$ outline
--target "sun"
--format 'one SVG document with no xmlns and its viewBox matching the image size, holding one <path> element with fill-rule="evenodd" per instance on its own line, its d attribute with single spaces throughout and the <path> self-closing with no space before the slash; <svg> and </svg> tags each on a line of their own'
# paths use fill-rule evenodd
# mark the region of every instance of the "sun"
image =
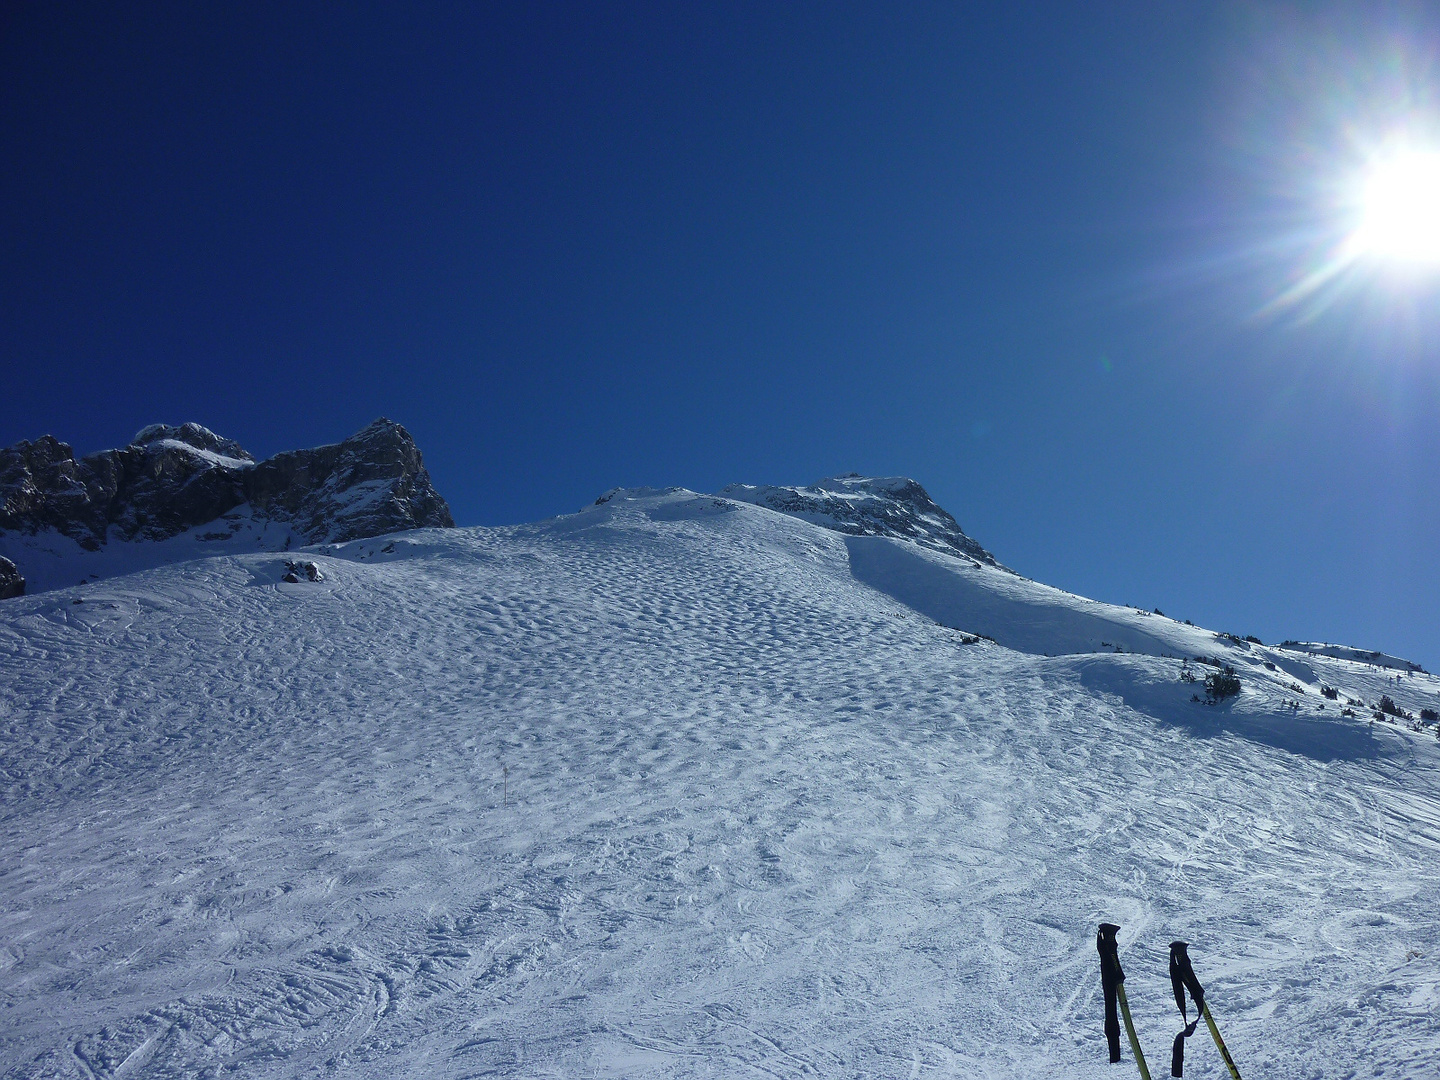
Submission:
<svg viewBox="0 0 1440 1080">
<path fill-rule="evenodd" d="M 1440 150 L 1409 149 L 1374 161 L 1366 173 L 1359 192 L 1359 222 L 1350 239 L 1352 250 L 1357 257 L 1386 263 L 1440 267 Z"/>
</svg>

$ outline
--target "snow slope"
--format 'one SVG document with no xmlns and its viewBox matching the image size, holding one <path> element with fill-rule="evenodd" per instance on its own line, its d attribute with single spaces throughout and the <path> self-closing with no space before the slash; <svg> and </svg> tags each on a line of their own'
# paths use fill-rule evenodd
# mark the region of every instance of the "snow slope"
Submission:
<svg viewBox="0 0 1440 1080">
<path fill-rule="evenodd" d="M 7 557 L 24 570 L 27 593 L 34 594 L 222 554 L 287 551 L 310 542 L 287 522 L 278 522 L 254 513 L 248 505 L 241 505 L 214 522 L 207 522 L 162 540 L 140 540 L 129 542 L 116 538 L 94 550 L 87 550 L 73 539 L 53 529 L 40 530 L 32 534 L 0 531 L 0 556 Z"/>
<path fill-rule="evenodd" d="M 1241 645 L 1164 618 L 1086 601 L 906 540 L 845 536 L 746 502 L 673 492 L 624 493 L 580 514 L 515 528 L 424 531 L 308 549 L 325 581 L 286 585 L 281 554 L 238 554 L 167 566 L 0 604 L 0 1077 L 154 1077 L 1108 1077 L 1134 1074 L 1106 1064 L 1094 926 L 1117 921 L 1131 1002 L 1156 1076 L 1178 1025 L 1166 975 L 1167 942 L 1183 937 L 1246 1077 L 1433 1077 L 1440 1044 L 1440 747 L 1433 732 L 1338 715 L 1347 699 L 1432 707 L 1440 681 L 1352 660 Z M 1230 705 L 1196 704 L 1181 670 L 1213 670 L 1182 655 L 1234 664 L 1245 689 Z M 1191 1041 L 1190 1076 L 1222 1075 L 1213 1047 Z"/>
</svg>

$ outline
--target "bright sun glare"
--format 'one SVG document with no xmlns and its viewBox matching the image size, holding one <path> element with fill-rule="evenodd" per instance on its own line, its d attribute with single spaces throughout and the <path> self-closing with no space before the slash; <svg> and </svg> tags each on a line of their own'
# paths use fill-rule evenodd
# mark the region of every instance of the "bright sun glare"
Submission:
<svg viewBox="0 0 1440 1080">
<path fill-rule="evenodd" d="M 1374 162 L 1364 182 L 1360 198 L 1360 221 L 1351 239 L 1354 251 L 1362 257 L 1389 262 L 1440 266 L 1440 150 L 1409 150 Z"/>
</svg>

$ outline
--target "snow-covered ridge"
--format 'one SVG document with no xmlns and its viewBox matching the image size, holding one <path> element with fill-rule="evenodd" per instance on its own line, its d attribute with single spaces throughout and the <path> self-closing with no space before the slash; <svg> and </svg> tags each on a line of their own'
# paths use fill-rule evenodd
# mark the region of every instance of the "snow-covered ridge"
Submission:
<svg viewBox="0 0 1440 1080">
<path fill-rule="evenodd" d="M 447 505 L 432 485 L 414 441 L 404 427 L 382 418 L 341 443 L 282 453 L 259 463 L 239 445 L 197 424 L 149 426 L 138 432 L 129 446 L 76 458 L 70 446 L 48 435 L 0 450 L 0 555 L 14 563 L 31 591 L 232 550 L 272 549 L 319 542 L 334 542 L 416 528 L 454 526 Z"/>
<path fill-rule="evenodd" d="M 1377 651 L 1364 650 L 1352 647 L 1327 643 L 1292 641 L 1288 640 L 1281 643 L 1278 647 L 1285 650 L 1344 659 L 1377 667 L 1410 672 L 1424 672 L 1424 668 L 1414 662 Z"/>
<path fill-rule="evenodd" d="M 952 532 L 942 522 L 955 520 L 933 504 L 918 483 L 904 478 L 874 479 L 851 475 L 799 489 L 730 485 L 712 496 L 680 487 L 613 488 L 603 494 L 579 516 L 606 510 L 605 519 L 664 521 L 696 519 L 756 506 L 839 534 L 853 578 L 944 627 L 989 640 L 1014 651 L 1038 655 L 1133 654 L 1175 659 L 1203 657 L 1232 667 L 1289 695 L 1307 692 L 1318 695 L 1323 682 L 1314 665 L 1296 656 L 1295 652 L 1347 661 L 1333 670 L 1348 671 L 1353 665 L 1424 674 L 1420 664 L 1357 648 L 1288 642 L 1276 647 L 1200 627 L 1155 612 L 1089 599 L 1024 577 L 997 562 L 956 525 Z M 822 513 L 831 495 L 852 500 L 838 505 L 860 507 L 859 512 Z M 917 520 L 923 525 L 942 524 L 931 535 L 902 535 Z M 1317 696 L 1315 708 L 1334 712 L 1344 707 Z M 1356 698 L 1355 708 L 1366 710 L 1375 702 Z"/>
</svg>

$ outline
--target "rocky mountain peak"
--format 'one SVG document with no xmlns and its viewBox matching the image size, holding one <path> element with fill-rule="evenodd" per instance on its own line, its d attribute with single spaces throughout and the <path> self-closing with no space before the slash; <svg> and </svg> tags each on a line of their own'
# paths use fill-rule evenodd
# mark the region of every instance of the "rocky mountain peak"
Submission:
<svg viewBox="0 0 1440 1080">
<path fill-rule="evenodd" d="M 199 424 L 191 422 L 179 426 L 152 424 L 141 429 L 131 440 L 131 446 L 146 446 L 153 443 L 166 441 L 182 443 L 196 449 L 243 461 L 255 460 L 237 442 L 222 437 Z"/>
<path fill-rule="evenodd" d="M 45 538 L 66 537 L 84 551 L 97 552 L 114 544 L 167 540 L 212 525 L 194 538 L 210 545 L 186 557 L 224 550 L 218 542 L 245 536 L 262 549 L 270 544 L 340 542 L 423 527 L 454 527 L 448 506 L 432 484 L 414 440 L 403 426 L 383 417 L 340 443 L 281 453 L 258 463 L 241 445 L 193 422 L 181 425 L 154 424 L 141 429 L 128 446 L 75 458 L 72 447 L 48 435 L 0 450 L 0 550 L 27 577 L 26 560 L 59 549 Z M 23 537 L 38 538 L 36 543 L 14 543 Z"/>
<path fill-rule="evenodd" d="M 261 513 L 288 521 L 313 542 L 340 542 L 414 528 L 455 526 L 447 504 L 432 485 L 417 446 L 404 426 L 382 417 L 343 442 L 306 450 L 283 452 L 257 464 L 248 478 L 248 499 Z"/>
</svg>

